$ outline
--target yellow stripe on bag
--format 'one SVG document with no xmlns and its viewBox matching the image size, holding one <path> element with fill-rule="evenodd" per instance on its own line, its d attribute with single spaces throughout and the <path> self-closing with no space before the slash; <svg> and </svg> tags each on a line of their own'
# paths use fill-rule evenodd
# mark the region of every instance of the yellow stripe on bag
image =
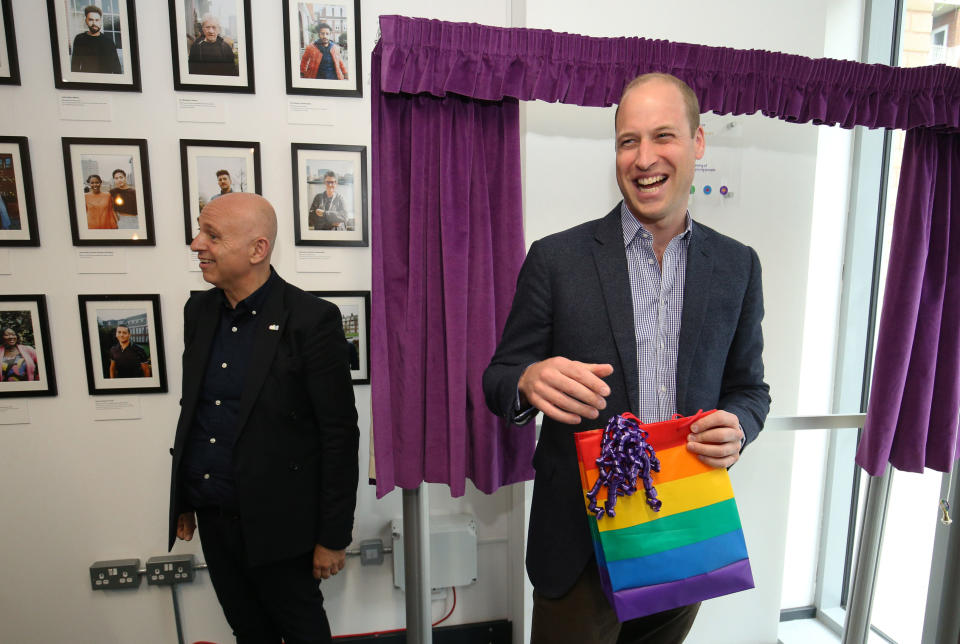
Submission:
<svg viewBox="0 0 960 644">
<path fill-rule="evenodd" d="M 625 528 L 683 512 L 706 506 L 735 497 L 726 469 L 720 468 L 708 472 L 663 484 L 657 487 L 658 498 L 662 501 L 662 507 L 658 513 L 649 508 L 642 486 L 634 495 L 617 498 L 614 517 L 605 516 L 596 522 L 600 532 Z M 584 494 L 585 503 L 589 502 Z"/>
<path fill-rule="evenodd" d="M 660 472 L 652 473 L 653 484 L 659 490 L 660 486 L 668 482 L 708 472 L 715 469 L 701 461 L 683 445 L 658 452 L 657 456 L 660 462 Z M 586 480 L 586 491 L 591 490 L 600 474 L 598 468 L 585 469 L 581 462 L 581 480 Z M 597 495 L 598 503 L 607 498 L 607 489 L 602 486 Z"/>
</svg>

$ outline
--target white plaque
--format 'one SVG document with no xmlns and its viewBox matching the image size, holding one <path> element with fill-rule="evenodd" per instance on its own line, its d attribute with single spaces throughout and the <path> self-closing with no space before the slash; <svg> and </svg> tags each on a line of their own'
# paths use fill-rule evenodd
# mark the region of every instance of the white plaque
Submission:
<svg viewBox="0 0 960 644">
<path fill-rule="evenodd" d="M 66 94 L 59 96 L 59 111 L 61 120 L 106 121 L 112 121 L 112 97 L 102 93 L 91 95 Z"/>
<path fill-rule="evenodd" d="M 93 399 L 94 407 L 94 421 L 125 419 L 142 419 L 140 397 L 138 396 L 130 396 L 121 398 L 97 398 Z"/>
<path fill-rule="evenodd" d="M 81 274 L 110 274 L 127 273 L 126 254 L 120 250 L 102 249 L 77 249 L 77 272 Z"/>
<path fill-rule="evenodd" d="M 193 251 L 188 248 L 187 253 L 188 271 L 195 272 L 200 272 L 199 261 L 197 252 Z"/>
<path fill-rule="evenodd" d="M 328 105 L 304 99 L 288 99 L 288 123 L 293 124 L 304 124 L 334 126 L 334 118 Z"/>
<path fill-rule="evenodd" d="M 11 275 L 12 273 L 10 266 L 10 255 L 9 251 L 5 250 L 0 250 L 0 274 L 5 275 Z"/>
<path fill-rule="evenodd" d="M 29 424 L 30 422 L 28 403 L 11 400 L 0 400 L 0 425 Z"/>
<path fill-rule="evenodd" d="M 177 97 L 177 120 L 183 122 L 222 123 L 226 122 L 226 112 L 225 103 L 215 98 L 191 98 Z"/>
<path fill-rule="evenodd" d="M 295 263 L 297 272 L 312 273 L 339 273 L 343 272 L 340 254 L 330 249 L 297 249 L 296 254 Z"/>
</svg>

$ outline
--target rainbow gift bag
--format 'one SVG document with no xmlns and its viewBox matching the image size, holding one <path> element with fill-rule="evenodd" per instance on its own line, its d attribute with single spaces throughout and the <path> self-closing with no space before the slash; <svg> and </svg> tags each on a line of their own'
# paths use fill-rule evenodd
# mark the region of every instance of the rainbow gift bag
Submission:
<svg viewBox="0 0 960 644">
<path fill-rule="evenodd" d="M 607 428 L 575 433 L 584 497 L 603 589 L 620 622 L 755 587 L 734 496 L 727 470 L 711 468 L 685 449 L 691 423 L 713 411 L 644 426 L 630 413 L 612 417 Z M 607 484 L 619 491 L 609 498 Z"/>
</svg>

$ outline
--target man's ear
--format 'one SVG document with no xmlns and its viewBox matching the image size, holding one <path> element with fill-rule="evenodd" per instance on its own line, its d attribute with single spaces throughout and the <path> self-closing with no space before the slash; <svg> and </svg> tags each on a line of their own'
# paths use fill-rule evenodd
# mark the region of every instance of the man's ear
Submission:
<svg viewBox="0 0 960 644">
<path fill-rule="evenodd" d="M 258 237 L 253 242 L 251 248 L 250 260 L 252 264 L 258 264 L 268 259 L 270 254 L 270 241 L 264 237 Z"/>
</svg>

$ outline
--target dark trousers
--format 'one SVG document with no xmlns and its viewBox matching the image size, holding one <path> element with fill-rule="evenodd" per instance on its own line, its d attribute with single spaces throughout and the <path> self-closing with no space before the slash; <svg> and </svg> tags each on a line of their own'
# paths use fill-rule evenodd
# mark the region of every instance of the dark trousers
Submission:
<svg viewBox="0 0 960 644">
<path fill-rule="evenodd" d="M 602 591 L 599 574 L 595 561 L 591 560 L 576 583 L 566 595 L 556 599 L 546 598 L 534 591 L 531 644 L 549 644 L 561 642 L 576 642 L 580 644 L 681 644 L 692 626 L 699 608 L 699 603 L 619 623 L 613 610 Z"/>
<path fill-rule="evenodd" d="M 312 551 L 288 560 L 252 567 L 245 563 L 244 544 L 239 515 L 215 510 L 202 510 L 197 512 L 199 531 L 203 553 L 214 588 L 227 620 L 239 644 L 279 644 L 281 640 L 288 644 L 326 644 L 332 641 L 319 584 L 312 576 Z"/>
</svg>

